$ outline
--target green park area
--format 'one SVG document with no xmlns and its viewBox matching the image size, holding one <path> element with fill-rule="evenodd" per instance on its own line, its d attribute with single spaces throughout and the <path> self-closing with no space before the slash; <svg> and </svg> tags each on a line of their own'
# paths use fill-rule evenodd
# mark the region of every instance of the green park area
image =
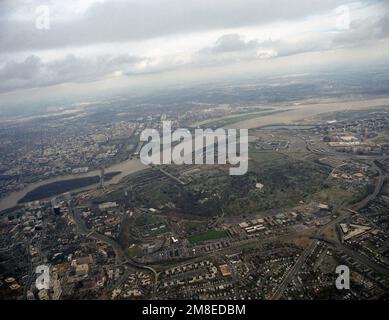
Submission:
<svg viewBox="0 0 389 320">
<path fill-rule="evenodd" d="M 210 240 L 214 240 L 223 238 L 227 237 L 227 233 L 225 231 L 221 231 L 211 230 L 206 232 L 189 237 L 189 241 L 193 244 L 197 244 L 197 243 Z"/>
</svg>

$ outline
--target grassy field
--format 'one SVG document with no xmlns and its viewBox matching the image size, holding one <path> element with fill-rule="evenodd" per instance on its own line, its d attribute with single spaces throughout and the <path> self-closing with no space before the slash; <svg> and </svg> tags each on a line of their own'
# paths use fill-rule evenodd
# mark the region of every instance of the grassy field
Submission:
<svg viewBox="0 0 389 320">
<path fill-rule="evenodd" d="M 220 231 L 212 230 L 201 234 L 195 235 L 189 238 L 189 241 L 193 244 L 209 240 L 212 240 L 219 239 L 227 237 L 227 233 L 224 231 Z"/>
<path fill-rule="evenodd" d="M 274 151 L 258 151 L 253 148 L 251 150 L 250 148 L 249 156 L 252 161 L 251 165 L 254 166 L 262 165 L 262 164 L 267 162 L 272 163 L 274 163 L 274 161 L 283 160 L 287 159 L 287 156 L 281 153 Z"/>
<path fill-rule="evenodd" d="M 133 258 L 141 255 L 142 254 L 142 250 L 138 245 L 134 245 L 134 246 L 128 248 L 128 253 L 131 258 Z"/>
<path fill-rule="evenodd" d="M 332 186 L 334 187 L 323 189 L 312 195 L 312 198 L 317 201 L 329 203 L 330 202 L 339 202 L 343 200 L 351 201 L 353 197 L 353 193 L 349 191 L 344 190 L 336 186 Z"/>
</svg>

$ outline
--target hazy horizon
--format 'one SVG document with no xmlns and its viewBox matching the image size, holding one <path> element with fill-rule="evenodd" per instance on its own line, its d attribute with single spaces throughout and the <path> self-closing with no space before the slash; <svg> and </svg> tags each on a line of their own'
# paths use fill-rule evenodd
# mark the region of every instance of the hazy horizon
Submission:
<svg viewBox="0 0 389 320">
<path fill-rule="evenodd" d="M 270 3 L 254 0 L 221 2 L 191 1 L 152 1 L 95 0 L 81 1 L 13 1 L 5 0 L 0 5 L 0 97 L 3 105 L 20 105 L 26 102 L 99 95 L 103 92 L 108 95 L 129 92 L 148 92 L 166 87 L 197 85 L 232 79 L 310 72 L 320 70 L 351 67 L 357 69 L 387 62 L 389 49 L 389 5 L 384 1 L 308 1 L 300 0 L 293 6 L 288 6 L 289 1 L 277 0 Z M 46 15 L 48 13 L 49 25 L 44 26 Z"/>
</svg>

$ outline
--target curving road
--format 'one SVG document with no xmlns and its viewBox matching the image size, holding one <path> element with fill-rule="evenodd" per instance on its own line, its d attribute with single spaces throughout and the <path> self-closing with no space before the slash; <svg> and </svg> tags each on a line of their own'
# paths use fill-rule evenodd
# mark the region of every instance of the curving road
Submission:
<svg viewBox="0 0 389 320">
<path fill-rule="evenodd" d="M 154 276 L 153 296 L 155 296 L 156 291 L 158 284 L 158 275 L 157 271 L 153 268 L 149 266 L 136 262 L 128 256 L 119 244 L 115 240 L 111 238 L 101 234 L 93 230 L 91 230 L 86 227 L 84 222 L 81 218 L 77 209 L 72 208 L 70 211 L 73 219 L 76 224 L 79 233 L 91 238 L 105 243 L 112 247 L 115 253 L 116 259 L 116 265 L 121 265 L 129 267 L 120 278 L 117 283 L 118 286 L 122 285 L 126 279 L 128 279 L 129 274 L 137 269 L 143 269 L 153 272 Z"/>
</svg>

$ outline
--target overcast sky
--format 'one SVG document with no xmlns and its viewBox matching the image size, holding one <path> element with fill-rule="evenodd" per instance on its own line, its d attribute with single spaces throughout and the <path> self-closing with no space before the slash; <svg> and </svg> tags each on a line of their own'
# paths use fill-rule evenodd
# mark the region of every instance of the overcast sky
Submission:
<svg viewBox="0 0 389 320">
<path fill-rule="evenodd" d="M 389 56 L 389 1 L 301 0 L 74 0 L 1 0 L 0 5 L 0 99 L 20 95 L 20 91 L 43 94 L 61 85 L 71 89 L 89 87 L 98 88 L 145 84 L 178 77 L 183 81 L 210 76 L 223 70 L 258 70 L 279 69 L 291 64 L 315 64 L 348 61 L 366 61 L 380 59 Z M 45 13 L 40 6 L 49 8 L 50 29 L 42 29 Z"/>
</svg>

